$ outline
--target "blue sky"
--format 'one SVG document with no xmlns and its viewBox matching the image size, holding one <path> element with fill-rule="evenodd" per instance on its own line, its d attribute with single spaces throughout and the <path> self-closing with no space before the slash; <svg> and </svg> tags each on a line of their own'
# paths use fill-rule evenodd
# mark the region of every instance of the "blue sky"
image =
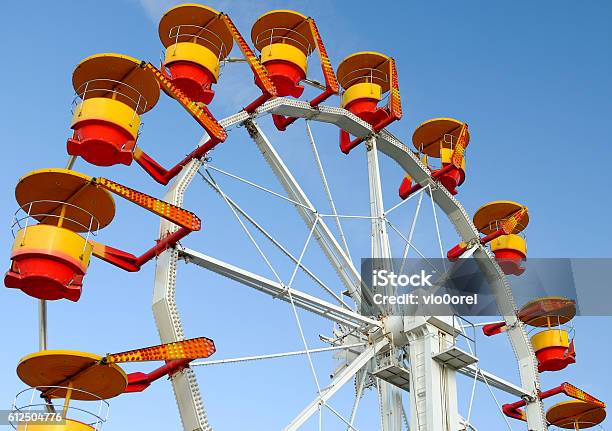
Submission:
<svg viewBox="0 0 612 431">
<path fill-rule="evenodd" d="M 385 2 L 375 9 L 371 1 L 265 1 L 255 2 L 210 2 L 211 6 L 229 13 L 246 37 L 255 18 L 271 8 L 293 8 L 315 18 L 334 65 L 354 51 L 377 50 L 396 57 L 405 116 L 389 128 L 406 143 L 417 125 L 431 117 L 450 116 L 469 122 L 472 138 L 468 153 L 468 177 L 458 197 L 470 214 L 490 199 L 514 199 L 530 206 L 531 223 L 526 233 L 530 257 L 612 257 L 612 235 L 607 227 L 612 206 L 607 191 L 612 178 L 605 162 L 610 144 L 612 42 L 612 6 L 606 1 L 491 2 L 487 1 Z M 0 18 L 0 31 L 5 41 L 4 88 L 0 116 L 4 153 L 0 198 L 7 227 L 0 234 L 7 258 L 12 238 L 8 226 L 15 207 L 13 188 L 20 175 L 37 168 L 65 165 L 65 141 L 69 134 L 72 68 L 83 58 L 97 52 L 118 52 L 157 62 L 162 48 L 157 35 L 157 19 L 175 2 L 156 0 L 96 2 L 8 2 Z M 188 265 L 179 268 L 178 302 L 188 336 L 207 335 L 216 341 L 220 358 L 303 349 L 290 307 Z M 95 260 L 90 267 L 80 303 L 57 302 L 50 304 L 50 347 L 85 350 L 103 354 L 157 343 L 151 308 L 154 263 L 149 263 L 140 273 L 128 274 Z M 315 396 L 315 387 L 305 357 L 197 370 L 212 426 L 222 431 L 248 425 L 254 429 L 280 429 Z M 186 245 L 271 277 L 226 206 L 207 186 L 197 179 L 186 196 L 185 206 L 197 212 L 204 222 L 204 230 L 183 241 Z M 5 290 L 1 297 L 2 354 L 0 358 L 0 398 L 7 407 L 22 385 L 13 372 L 18 359 L 37 348 L 36 302 L 17 291 Z M 612 320 L 608 317 L 582 317 L 575 320 L 578 363 L 561 372 L 542 376 L 545 389 L 567 380 L 605 401 L 612 399 L 609 375 L 602 364 L 612 353 L 604 335 Z M 312 125 L 341 214 L 366 214 L 368 206 L 365 160 L 362 148 L 344 157 L 337 148 L 337 131 L 328 125 Z M 202 130 L 174 102 L 163 96 L 157 107 L 145 115 L 140 145 L 164 164 L 173 163 L 196 146 Z M 160 380 L 146 392 L 113 399 L 108 429 L 180 429 L 170 383 Z M 308 232 L 291 207 L 224 178 L 219 178 L 225 189 L 298 255 Z M 325 208 L 325 199 L 301 122 L 282 135 L 274 131 L 268 116 L 259 121 L 318 208 Z M 282 191 L 243 129 L 239 128 L 212 155 L 214 165 Z M 100 234 L 100 241 L 136 252 L 150 247 L 157 233 L 158 220 L 137 208 L 118 201 L 117 219 Z M 258 94 L 246 65 L 236 64 L 226 67 L 211 108 L 218 118 L 232 114 Z M 518 382 L 512 352 L 505 338 L 480 339 L 477 344 L 482 367 Z M 160 197 L 165 191 L 136 167 L 97 168 L 79 160 L 75 168 L 92 175 L 103 175 Z M 478 388 L 472 420 L 476 427 L 505 426 L 484 386 Z M 355 258 L 369 251 L 369 226 L 356 220 L 344 225 Z M 402 172 L 388 160 L 381 159 L 386 203 L 393 206 Z M 419 225 L 415 241 L 426 253 L 437 254 L 430 207 Z M 330 324 L 301 313 L 310 346 L 321 347 L 317 334 L 331 334 Z M 359 430 L 376 426 L 376 401 L 371 393 L 364 399 L 357 423 Z M 325 266 L 315 245 L 309 248 L 304 261 L 321 270 L 322 279 L 335 284 L 333 272 Z M 322 383 L 337 364 L 329 354 L 314 359 Z M 285 280 L 293 268 L 258 237 Z M 345 413 L 350 409 L 352 386 L 341 391 L 331 404 Z M 406 204 L 393 220 L 405 233 L 414 208 Z M 448 249 L 458 240 L 449 223 L 442 220 L 443 244 Z M 313 293 L 320 293 L 300 274 L 294 287 Z M 467 406 L 470 382 L 461 380 L 460 405 Z M 322 420 L 329 429 L 339 429 L 339 422 L 327 412 Z M 318 77 L 316 56 L 309 69 Z M 394 236 L 394 252 L 401 253 L 401 245 Z M 498 393 L 500 403 L 514 400 Z M 512 422 L 513 429 L 523 429 L 523 424 Z M 150 370 L 151 365 L 128 368 Z"/>
</svg>

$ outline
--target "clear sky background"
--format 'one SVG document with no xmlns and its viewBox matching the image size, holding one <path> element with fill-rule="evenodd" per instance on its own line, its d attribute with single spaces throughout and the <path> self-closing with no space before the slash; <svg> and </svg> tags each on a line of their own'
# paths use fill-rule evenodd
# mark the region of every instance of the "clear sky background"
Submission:
<svg viewBox="0 0 612 431">
<path fill-rule="evenodd" d="M 448 116 L 469 122 L 472 139 L 467 155 L 468 177 L 458 197 L 470 214 L 486 201 L 513 199 L 530 206 L 531 223 L 526 233 L 530 257 L 612 257 L 609 190 L 612 180 L 607 162 L 610 149 L 612 6 L 608 1 L 420 2 L 311 1 L 307 2 L 265 0 L 256 2 L 218 1 L 209 4 L 230 14 L 243 34 L 249 36 L 251 23 L 263 12 L 276 8 L 296 9 L 315 18 L 334 65 L 354 51 L 377 50 L 397 59 L 405 119 L 389 128 L 406 143 L 416 126 L 429 118 Z M 157 35 L 158 18 L 175 2 L 159 0 L 95 2 L 9 2 L 0 16 L 0 32 L 5 43 L 2 63 L 4 75 L 0 122 L 4 153 L 0 197 L 6 229 L 0 231 L 7 267 L 11 238 L 9 224 L 16 205 L 12 189 L 21 175 L 36 168 L 64 166 L 66 159 L 65 142 L 70 133 L 71 73 L 83 57 L 100 52 L 118 52 L 157 62 L 162 48 Z M 189 265 L 180 265 L 177 298 L 188 337 L 206 335 L 217 342 L 216 359 L 303 349 L 291 308 L 284 304 Z M 82 299 L 76 304 L 64 301 L 49 304 L 50 348 L 76 349 L 104 354 L 158 343 L 151 310 L 154 264 L 149 262 L 140 273 L 128 274 L 97 260 L 90 265 Z M 211 424 L 218 430 L 283 428 L 315 395 L 315 386 L 305 357 L 229 366 L 199 368 L 197 372 Z M 187 194 L 185 204 L 204 220 L 204 230 L 185 240 L 184 244 L 272 278 L 225 204 L 198 178 Z M 611 317 L 582 317 L 575 319 L 577 363 L 561 372 L 542 375 L 544 389 L 568 381 L 605 401 L 612 400 L 611 380 L 606 362 L 612 353 L 608 339 Z M 13 372 L 20 357 L 38 349 L 36 302 L 18 291 L 6 290 L 1 294 L 0 401 L 8 408 L 15 393 L 24 387 Z M 363 147 L 344 157 L 338 150 L 337 131 L 330 125 L 312 125 L 340 213 L 364 215 L 368 212 L 367 180 Z M 163 95 L 157 107 L 145 115 L 140 145 L 166 166 L 177 161 L 197 144 L 202 131 L 176 103 Z M 170 383 L 162 380 L 144 393 L 113 398 L 108 430 L 141 429 L 172 430 L 180 427 Z M 219 176 L 222 187 L 297 255 L 309 233 L 288 204 Z M 274 131 L 268 116 L 259 121 L 318 208 L 328 211 L 302 122 L 283 134 Z M 278 191 L 282 191 L 243 128 L 236 128 L 212 155 L 213 164 Z M 117 218 L 98 238 L 103 242 L 138 253 L 151 246 L 157 234 L 158 219 L 125 202 L 118 202 Z M 259 94 L 245 64 L 226 66 L 211 109 L 219 119 L 235 112 Z M 477 348 L 482 367 L 518 383 L 517 367 L 506 337 L 489 339 L 479 336 Z M 160 197 L 165 192 L 136 166 L 100 169 L 79 160 L 75 168 L 91 175 L 103 175 Z M 471 420 L 480 429 L 506 427 L 485 387 L 479 385 Z M 430 207 L 425 207 L 414 241 L 431 257 L 439 254 Z M 354 259 L 369 252 L 369 225 L 360 220 L 344 223 Z M 397 203 L 396 191 L 403 174 L 389 159 L 381 159 L 386 207 Z M 324 347 L 317 335 L 332 333 L 329 323 L 300 312 L 309 347 Z M 315 245 L 305 254 L 305 262 L 338 291 L 338 283 Z M 375 396 L 370 391 L 364 399 L 356 425 L 359 430 L 377 427 Z M 324 387 L 338 362 L 329 353 L 315 357 L 318 378 Z M 352 400 L 353 386 L 348 384 L 330 403 L 348 417 Z M 257 237 L 286 282 L 293 267 Z M 405 233 L 415 207 L 408 203 L 395 213 L 392 221 Z M 445 250 L 458 240 L 448 221 L 440 221 Z M 471 381 L 460 379 L 459 401 L 466 416 Z M 326 298 L 302 275 L 297 276 L 294 287 Z M 322 416 L 326 429 L 342 429 L 339 421 L 327 412 Z M 309 67 L 315 78 L 320 74 L 315 54 Z M 393 253 L 401 253 L 401 242 L 392 233 Z M 495 393 L 501 403 L 515 401 L 504 393 Z M 126 369 L 149 371 L 152 363 Z M 512 421 L 513 430 L 526 429 L 522 423 Z M 316 419 L 305 429 L 316 429 Z"/>
</svg>

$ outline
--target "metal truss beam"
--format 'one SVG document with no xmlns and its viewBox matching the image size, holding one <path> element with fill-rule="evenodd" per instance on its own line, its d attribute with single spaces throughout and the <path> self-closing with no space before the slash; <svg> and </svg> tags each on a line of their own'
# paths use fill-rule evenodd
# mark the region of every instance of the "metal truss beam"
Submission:
<svg viewBox="0 0 612 431">
<path fill-rule="evenodd" d="M 521 387 L 512 383 L 493 374 L 483 370 L 474 365 L 469 365 L 469 366 L 457 369 L 458 372 L 469 377 L 475 378 L 481 382 L 486 383 L 495 388 L 517 397 L 530 396 L 530 393 Z"/>
<path fill-rule="evenodd" d="M 292 431 L 297 429 L 302 425 L 318 410 L 321 405 L 325 405 L 327 401 L 363 367 L 388 343 L 388 339 L 383 339 L 368 347 L 348 365 L 348 366 L 335 376 L 330 385 L 321 391 L 318 397 L 313 400 L 303 411 L 299 413 L 296 417 L 285 429 L 285 431 Z"/>
<path fill-rule="evenodd" d="M 291 302 L 288 294 L 289 288 L 279 283 L 207 255 L 183 247 L 179 252 L 179 256 L 192 263 L 247 286 L 286 302 Z M 380 327 L 381 322 L 323 300 L 295 289 L 291 287 L 291 294 L 296 306 L 341 324 L 354 328 L 360 328 L 364 330 Z"/>
<path fill-rule="evenodd" d="M 153 314 L 161 342 L 168 343 L 179 341 L 184 339 L 182 322 L 175 298 L 176 288 L 176 274 L 178 255 L 176 249 L 169 249 L 159 255 L 156 262 L 155 279 L 152 304 Z M 209 431 L 213 429 L 209 424 L 207 415 L 194 370 L 187 368 L 182 371 L 173 375 L 171 381 L 181 420 L 183 429 L 187 431 Z M 178 206 L 182 206 L 185 193 L 201 165 L 201 160 L 192 160 L 181 171 L 169 187 L 164 197 L 165 201 Z M 241 122 L 249 117 L 245 112 L 240 112 L 220 121 L 221 127 L 228 128 Z M 177 226 L 162 218 L 160 225 L 160 237 L 176 230 Z M 208 136 L 204 135 L 198 145 L 203 146 L 208 140 Z"/>
<path fill-rule="evenodd" d="M 175 300 L 176 286 L 177 250 L 169 249 L 158 256 L 155 274 L 155 284 L 153 296 L 153 313 L 161 342 L 168 343 L 184 340 L 184 333 L 181 319 Z M 208 431 L 212 430 L 208 422 L 207 416 L 194 371 L 186 367 L 186 369 L 173 375 L 171 381 L 184 431 Z M 181 173 L 166 195 L 166 201 L 179 206 L 182 204 L 184 189 L 199 167 L 199 161 L 192 161 Z M 164 234 L 174 229 L 174 225 L 165 220 L 161 221 L 160 233 Z"/>
<path fill-rule="evenodd" d="M 288 195 L 289 198 L 300 203 L 302 205 L 293 205 L 308 227 L 313 226 L 317 217 L 317 211 L 264 133 L 254 120 L 250 120 L 245 123 L 251 137 L 254 141 Z M 363 298 L 370 306 L 374 304 L 366 286 L 361 286 L 360 274 L 325 222 L 319 219 L 315 228 L 314 236 L 318 243 L 340 277 L 357 306 L 361 306 Z"/>
</svg>

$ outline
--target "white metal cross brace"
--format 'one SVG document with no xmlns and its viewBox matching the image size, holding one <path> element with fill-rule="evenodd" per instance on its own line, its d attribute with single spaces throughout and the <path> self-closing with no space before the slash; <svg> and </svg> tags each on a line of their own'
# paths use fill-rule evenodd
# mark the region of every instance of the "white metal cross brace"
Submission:
<svg viewBox="0 0 612 431">
<path fill-rule="evenodd" d="M 480 381 L 514 396 L 520 397 L 529 396 L 531 395 L 521 387 L 491 373 L 481 369 L 474 365 L 469 365 L 469 366 L 458 369 L 458 372 L 467 376 L 472 377 Z"/>
<path fill-rule="evenodd" d="M 228 205 L 245 219 L 271 242 L 286 256 L 296 264 L 298 264 L 298 259 L 284 246 L 276 239 L 239 205 L 232 198 L 222 191 L 218 183 L 216 183 L 211 174 L 207 168 L 207 172 L 210 177 L 209 178 L 199 172 L 203 180 L 218 193 L 223 196 Z M 329 287 L 312 271 L 301 262 L 299 262 L 299 267 L 317 284 L 337 301 L 341 305 L 350 310 L 350 306 L 337 294 Z"/>
<path fill-rule="evenodd" d="M 209 360 L 190 363 L 190 367 L 199 366 L 204 366 L 219 365 L 239 363 L 281 358 L 305 355 L 308 353 L 312 354 L 315 353 L 320 353 L 341 350 L 349 350 L 367 345 L 364 343 L 354 343 L 347 345 L 334 346 L 319 348 L 314 348 L 307 350 L 294 351 L 288 352 L 249 356 L 216 360 Z"/>
<path fill-rule="evenodd" d="M 335 376 L 330 385 L 301 412 L 285 429 L 285 431 L 292 431 L 297 429 L 307 421 L 318 409 L 320 405 L 324 404 L 345 384 L 354 377 L 354 375 L 372 359 L 382 348 L 388 344 L 388 339 L 382 339 L 375 344 L 368 347 L 345 368 Z"/>
<path fill-rule="evenodd" d="M 315 208 L 276 150 L 255 121 L 251 120 L 245 123 L 250 135 L 274 173 L 287 193 L 290 199 L 300 202 L 303 206 L 294 206 L 303 219 L 307 226 L 312 226 L 317 217 L 317 213 Z M 350 295 L 359 308 L 364 296 L 369 305 L 374 304 L 366 286 L 362 286 L 360 279 L 360 274 L 351 260 L 346 254 L 325 222 L 320 220 L 316 228 L 314 236 L 318 243 L 345 285 Z"/>
<path fill-rule="evenodd" d="M 335 220 L 337 229 L 345 251 L 348 257 L 352 260 L 349 247 L 342 226 L 331 191 L 319 154 L 315 140 L 308 121 L 306 121 L 306 129 L 312 149 L 315 160 L 323 186 L 325 191 L 332 215 Z"/>
</svg>

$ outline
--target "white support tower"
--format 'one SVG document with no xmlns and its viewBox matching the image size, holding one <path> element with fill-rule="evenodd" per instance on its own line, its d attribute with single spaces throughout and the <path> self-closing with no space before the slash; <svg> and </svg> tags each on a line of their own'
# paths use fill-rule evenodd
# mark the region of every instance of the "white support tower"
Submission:
<svg viewBox="0 0 612 431">
<path fill-rule="evenodd" d="M 454 431 L 459 430 L 459 422 L 457 402 L 456 371 L 444 363 L 434 359 L 446 346 L 454 343 L 453 339 L 458 334 L 450 332 L 448 324 L 444 325 L 444 320 L 452 320 L 452 317 L 426 319 L 416 317 L 413 326 L 406 332 L 409 340 L 409 352 L 411 379 L 410 393 L 411 401 L 411 430 L 420 431 Z"/>
</svg>

